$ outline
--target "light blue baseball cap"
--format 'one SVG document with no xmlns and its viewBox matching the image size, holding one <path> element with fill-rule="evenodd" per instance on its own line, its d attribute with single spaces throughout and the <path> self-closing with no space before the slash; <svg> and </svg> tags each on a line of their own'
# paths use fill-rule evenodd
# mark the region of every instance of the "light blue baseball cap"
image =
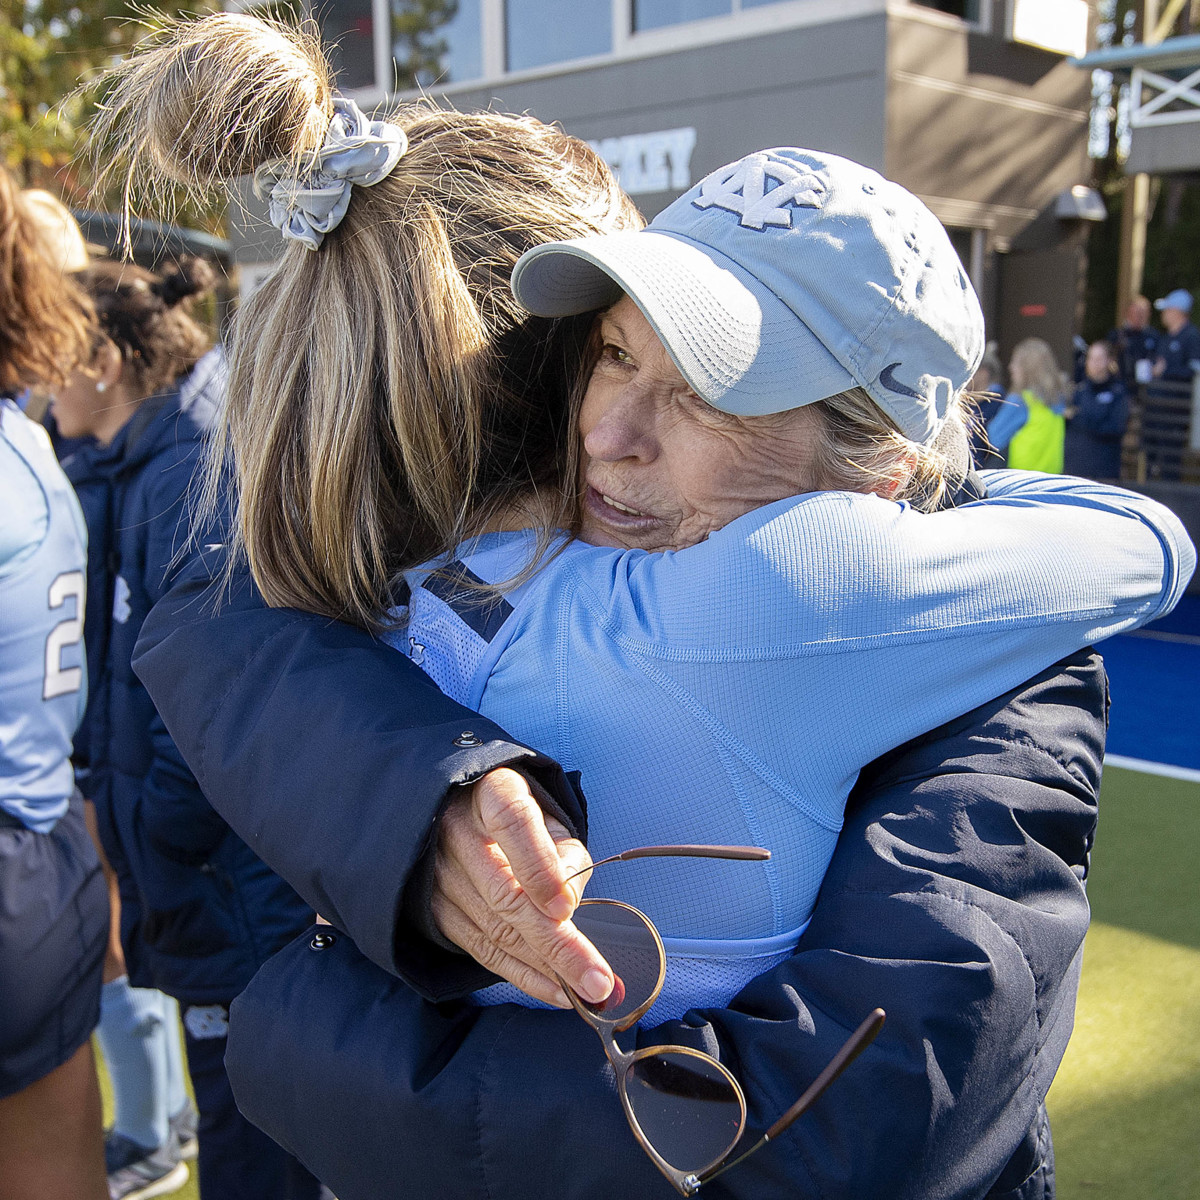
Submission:
<svg viewBox="0 0 1200 1200">
<path fill-rule="evenodd" d="M 954 395 L 968 384 L 985 350 L 984 322 L 977 298 L 943 226 L 916 196 L 858 163 L 822 152 L 786 147 L 756 152 L 709 175 L 664 210 L 646 229 L 551 243 L 528 250 L 516 264 L 511 284 L 518 301 L 534 314 L 555 318 L 610 306 L 625 292 L 635 301 L 696 393 L 717 409 L 747 417 L 791 410 L 861 385 L 908 438 L 927 445 L 937 436 Z"/>
<path fill-rule="evenodd" d="M 1154 308 L 1159 311 L 1169 308 L 1174 308 L 1186 314 L 1191 312 L 1194 304 L 1193 295 L 1185 289 L 1174 289 L 1166 296 L 1155 301 Z"/>
</svg>

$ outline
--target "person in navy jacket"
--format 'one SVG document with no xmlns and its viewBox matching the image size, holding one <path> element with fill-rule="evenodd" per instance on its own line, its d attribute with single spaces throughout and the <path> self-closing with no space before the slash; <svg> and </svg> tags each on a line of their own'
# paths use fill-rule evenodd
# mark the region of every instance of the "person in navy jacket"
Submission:
<svg viewBox="0 0 1200 1200">
<path fill-rule="evenodd" d="M 210 604 L 225 564 L 217 551 L 193 566 L 146 620 L 135 663 L 212 803 L 255 840 L 256 850 L 335 926 L 312 928 L 271 961 L 234 1005 L 229 1061 L 240 1106 L 346 1200 L 404 1197 L 607 1197 L 615 1186 L 645 1197 L 674 1194 L 630 1134 L 593 1032 L 574 1013 L 455 1002 L 496 977 L 430 937 L 428 857 L 444 807 L 467 784 L 485 788 L 512 766 L 574 834 L 587 836 L 582 802 L 555 764 L 441 694 L 417 666 L 357 629 L 295 610 L 267 608 L 244 573 L 216 612 Z M 724 1010 L 706 1010 L 640 1033 L 639 1044 L 684 1043 L 716 1054 L 746 1084 L 753 1126 L 763 1129 L 791 1103 L 873 1004 L 889 1014 L 876 1043 L 781 1140 L 704 1189 L 716 1197 L 797 1196 L 1046 1200 L 1053 1195 L 1053 1150 L 1043 1100 L 1070 1035 L 1088 907 L 1084 885 L 1095 827 L 1108 697 L 1099 657 L 1083 651 L 1017 690 L 884 757 L 861 775 L 808 931 L 793 958 L 753 982 Z"/>
<path fill-rule="evenodd" d="M 198 549 L 189 529 L 193 478 L 218 412 L 218 397 L 203 390 L 182 401 L 178 380 L 209 348 L 203 330 L 182 310 L 185 299 L 212 284 L 212 269 L 196 259 L 158 276 L 130 264 L 98 262 L 80 277 L 97 308 L 101 331 L 90 363 L 57 392 L 51 409 L 63 435 L 87 439 L 63 464 L 81 502 L 89 531 L 86 642 L 91 693 L 74 749 L 82 788 L 94 804 L 101 843 L 119 881 L 121 947 L 132 987 L 161 989 L 181 1002 L 191 1075 L 201 1116 L 199 1169 L 205 1200 L 317 1194 L 317 1183 L 236 1112 L 223 1066 L 227 1006 L 267 958 L 312 919 L 309 907 L 247 847 L 205 799 L 130 663 L 146 615 Z M 110 1166 L 110 1186 L 121 1196 L 128 1187 L 180 1187 L 188 1175 L 169 1142 Z"/>
<path fill-rule="evenodd" d="M 1165 332 L 1159 343 L 1160 356 L 1153 369 L 1154 378 L 1176 382 L 1190 382 L 1200 369 L 1200 331 L 1190 319 L 1194 303 L 1192 293 L 1179 287 L 1155 302 L 1155 307 L 1160 313 Z"/>
<path fill-rule="evenodd" d="M 1120 376 L 1127 389 L 1133 390 L 1140 384 L 1148 382 L 1152 376 L 1153 365 L 1159 354 L 1159 335 L 1150 327 L 1151 305 L 1147 297 L 1138 295 L 1131 300 L 1125 309 L 1125 319 L 1121 327 L 1110 332 L 1107 341 L 1118 364 Z"/>
<path fill-rule="evenodd" d="M 1065 473 L 1099 479 L 1119 479 L 1121 443 L 1129 418 L 1129 396 L 1114 363 L 1110 344 L 1098 340 L 1089 346 L 1085 363 L 1085 378 L 1076 386 L 1068 414 L 1064 453 Z"/>
</svg>

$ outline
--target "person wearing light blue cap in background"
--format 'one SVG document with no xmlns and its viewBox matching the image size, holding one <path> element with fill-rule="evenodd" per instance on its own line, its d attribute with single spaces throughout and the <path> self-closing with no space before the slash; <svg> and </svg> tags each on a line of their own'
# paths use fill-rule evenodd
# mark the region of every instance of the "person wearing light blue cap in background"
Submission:
<svg viewBox="0 0 1200 1200">
<path fill-rule="evenodd" d="M 1154 365 L 1154 377 L 1168 381 L 1189 382 L 1200 369 L 1200 331 L 1192 322 L 1190 317 L 1194 302 L 1192 293 L 1179 287 L 1156 301 L 1154 307 L 1160 312 L 1165 334 L 1160 344 L 1162 353 Z"/>
</svg>

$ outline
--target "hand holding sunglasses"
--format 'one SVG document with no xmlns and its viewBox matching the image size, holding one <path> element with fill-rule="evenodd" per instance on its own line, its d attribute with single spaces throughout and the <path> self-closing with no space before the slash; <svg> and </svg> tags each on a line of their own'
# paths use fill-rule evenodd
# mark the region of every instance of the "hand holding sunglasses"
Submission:
<svg viewBox="0 0 1200 1200">
<path fill-rule="evenodd" d="M 613 969 L 616 982 L 610 997 L 598 1004 L 587 1003 L 559 978 L 564 990 L 579 1015 L 596 1030 L 615 1074 L 620 1100 L 634 1135 L 653 1162 L 683 1196 L 692 1196 L 707 1182 L 746 1159 L 797 1120 L 875 1037 L 886 1018 L 878 1007 L 867 1016 L 801 1096 L 755 1144 L 734 1159 L 730 1158 L 744 1134 L 747 1110 L 743 1091 L 730 1071 L 712 1056 L 684 1046 L 654 1046 L 626 1053 L 617 1043 L 614 1034 L 630 1029 L 652 1007 L 663 987 L 668 959 L 656 926 L 640 910 L 617 900 L 585 898 L 572 916 L 575 926 L 595 945 Z M 640 847 L 598 861 L 590 869 L 613 862 L 652 857 L 697 857 L 752 861 L 768 860 L 771 852 L 759 847 L 681 845 Z"/>
</svg>

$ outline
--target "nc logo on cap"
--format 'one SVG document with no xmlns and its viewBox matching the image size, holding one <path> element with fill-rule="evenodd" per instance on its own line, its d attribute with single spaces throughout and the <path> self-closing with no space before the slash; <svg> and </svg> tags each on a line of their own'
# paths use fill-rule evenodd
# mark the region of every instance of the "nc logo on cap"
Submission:
<svg viewBox="0 0 1200 1200">
<path fill-rule="evenodd" d="M 815 174 L 772 159 L 761 153 L 747 156 L 730 167 L 712 174 L 702 182 L 700 196 L 691 202 L 700 209 L 717 207 L 740 215 L 740 226 L 762 231 L 766 226 L 791 228 L 796 206 L 820 208 L 825 198 L 826 184 Z M 778 184 L 768 192 L 766 185 L 768 179 Z"/>
</svg>

